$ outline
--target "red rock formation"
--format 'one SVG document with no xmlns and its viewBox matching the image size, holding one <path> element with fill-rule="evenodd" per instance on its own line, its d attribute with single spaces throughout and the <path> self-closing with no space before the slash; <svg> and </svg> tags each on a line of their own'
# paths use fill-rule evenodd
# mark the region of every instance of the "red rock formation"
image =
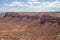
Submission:
<svg viewBox="0 0 60 40">
<path fill-rule="evenodd" d="M 56 40 L 56 35 L 60 33 L 60 25 L 57 23 L 60 23 L 59 20 L 60 22 L 60 17 L 55 16 L 51 15 L 48 16 L 44 14 L 44 16 L 40 15 L 39 13 L 34 15 L 30 14 L 32 15 L 29 14 L 29 15 L 22 13 L 24 14 L 19 13 L 21 14 L 17 13 L 12 13 L 14 12 L 10 13 L 8 11 L 8 14 L 7 12 L 3 18 L 0 18 L 1 20 L 0 21 L 3 21 L 1 22 L 0 23 L 0 40 Z M 41 24 L 41 22 L 43 22 L 44 20 L 45 24 Z M 53 21 L 55 23 L 52 23 L 52 21 Z M 56 20 L 54 21 L 52 20 Z M 39 14 L 39 15 L 38 16 L 38 14 Z"/>
</svg>

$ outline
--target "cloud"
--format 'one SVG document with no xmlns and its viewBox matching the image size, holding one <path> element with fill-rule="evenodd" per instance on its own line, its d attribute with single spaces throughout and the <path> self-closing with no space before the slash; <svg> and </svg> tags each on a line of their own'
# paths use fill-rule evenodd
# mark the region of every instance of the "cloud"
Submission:
<svg viewBox="0 0 60 40">
<path fill-rule="evenodd" d="M 30 9 L 32 9 L 32 11 L 58 11 L 56 10 L 57 8 L 60 12 L 59 8 L 60 10 L 60 1 L 58 0 L 51 2 L 41 2 L 37 0 L 26 0 L 29 2 L 12 2 L 8 4 L 4 4 L 7 6 L 14 6 L 18 7 L 16 6 L 22 7 L 20 6 L 25 7 L 26 7 Z M 16 11 L 19 9 L 14 9 Z M 23 9 L 23 11 L 24 11 L 24 10 Z"/>
<path fill-rule="evenodd" d="M 60 1 L 56 0 L 58 1 L 48 2 L 37 2 L 39 1 L 30 2 L 32 1 L 28 2 L 27 3 L 26 7 L 30 8 L 36 11 L 58 11 L 55 9 L 59 9 L 60 7 Z"/>
<path fill-rule="evenodd" d="M 9 4 L 4 4 L 7 6 L 23 6 L 23 3 L 21 2 L 12 2 Z"/>
<path fill-rule="evenodd" d="M 26 0 L 28 1 L 37 2 L 39 0 Z"/>
<path fill-rule="evenodd" d="M 32 8 L 39 8 L 37 9 L 41 8 L 39 9 L 44 8 L 60 8 L 60 1 L 48 2 L 41 2 L 35 1 L 33 2 L 28 2 L 27 5 L 28 3 L 27 7 Z"/>
</svg>

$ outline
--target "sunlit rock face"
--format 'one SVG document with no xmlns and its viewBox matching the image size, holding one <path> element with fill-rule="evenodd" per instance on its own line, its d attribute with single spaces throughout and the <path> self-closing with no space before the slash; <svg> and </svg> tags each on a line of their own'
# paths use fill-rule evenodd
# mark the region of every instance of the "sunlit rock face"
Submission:
<svg viewBox="0 0 60 40">
<path fill-rule="evenodd" d="M 28 12 L 26 13 L 21 12 L 20 14 L 19 12 L 6 12 L 4 16 L 1 15 L 1 17 L 0 17 L 0 40 L 56 40 L 56 36 L 60 33 L 60 17 L 59 16 L 57 16 L 58 13 L 55 13 L 55 14 L 53 13 L 53 15 L 50 14 L 50 12 L 49 13 L 47 12 L 47 13 L 38 13 L 37 11 L 34 15 L 34 12 L 31 13 L 28 13 Z M 49 14 L 49 15 L 48 15 Z M 55 14 L 56 14 L 56 15 Z M 60 14 L 59 15 L 60 15 Z"/>
</svg>

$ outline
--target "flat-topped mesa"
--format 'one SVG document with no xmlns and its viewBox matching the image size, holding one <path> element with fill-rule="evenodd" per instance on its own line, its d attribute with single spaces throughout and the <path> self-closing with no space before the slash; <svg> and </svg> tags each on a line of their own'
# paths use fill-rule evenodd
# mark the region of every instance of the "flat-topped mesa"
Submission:
<svg viewBox="0 0 60 40">
<path fill-rule="evenodd" d="M 32 19 L 30 20 L 34 19 L 35 20 L 40 19 L 40 24 L 45 24 L 46 22 L 57 23 L 60 25 L 60 17 L 48 15 L 42 15 L 41 17 L 34 15 L 28 15 L 23 13 L 11 12 L 6 12 L 4 17 L 3 18 L 9 17 L 13 18 L 17 18 L 26 19 L 24 18 L 28 19 Z"/>
<path fill-rule="evenodd" d="M 29 15 L 21 13 L 17 13 L 11 12 L 6 12 L 4 17 L 3 18 L 9 17 L 14 18 L 25 18 L 29 19 L 29 18 L 33 19 L 37 19 L 41 17 L 34 15 Z"/>
<path fill-rule="evenodd" d="M 4 17 L 2 18 L 9 17 L 14 17 L 21 16 L 17 13 L 9 12 L 6 12 Z"/>
<path fill-rule="evenodd" d="M 42 15 L 41 18 L 41 24 L 45 24 L 46 22 L 57 23 L 60 25 L 60 17 L 51 16 L 47 15 Z"/>
</svg>

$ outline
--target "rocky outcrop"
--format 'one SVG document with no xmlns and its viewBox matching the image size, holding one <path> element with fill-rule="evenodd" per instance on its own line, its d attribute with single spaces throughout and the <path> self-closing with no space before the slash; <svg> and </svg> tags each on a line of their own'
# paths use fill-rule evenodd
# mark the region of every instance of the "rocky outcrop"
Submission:
<svg viewBox="0 0 60 40">
<path fill-rule="evenodd" d="M 39 16 L 35 16 L 34 14 L 34 16 L 30 15 L 21 15 L 21 13 L 5 13 L 5 16 L 3 18 L 9 17 L 14 18 L 23 18 L 32 19 L 36 19 L 41 18 Z"/>
<path fill-rule="evenodd" d="M 23 15 L 25 14 L 21 15 L 21 13 L 17 13 L 9 12 L 11 13 L 7 12 L 6 12 L 4 17 L 3 18 L 9 17 L 13 18 L 17 18 L 26 19 L 24 18 L 29 19 L 33 19 L 31 20 L 36 19 L 34 20 L 40 19 L 41 23 L 40 21 L 41 24 L 45 24 L 46 22 L 57 23 L 60 25 L 60 17 L 59 17 L 48 15 L 36 16 L 37 15 L 32 16 L 34 15 L 26 15 L 28 14 Z"/>
<path fill-rule="evenodd" d="M 56 23 L 58 23 L 60 26 L 60 17 L 56 17 L 47 15 L 42 15 L 41 20 L 41 24 L 43 24 L 47 22 Z"/>
</svg>

